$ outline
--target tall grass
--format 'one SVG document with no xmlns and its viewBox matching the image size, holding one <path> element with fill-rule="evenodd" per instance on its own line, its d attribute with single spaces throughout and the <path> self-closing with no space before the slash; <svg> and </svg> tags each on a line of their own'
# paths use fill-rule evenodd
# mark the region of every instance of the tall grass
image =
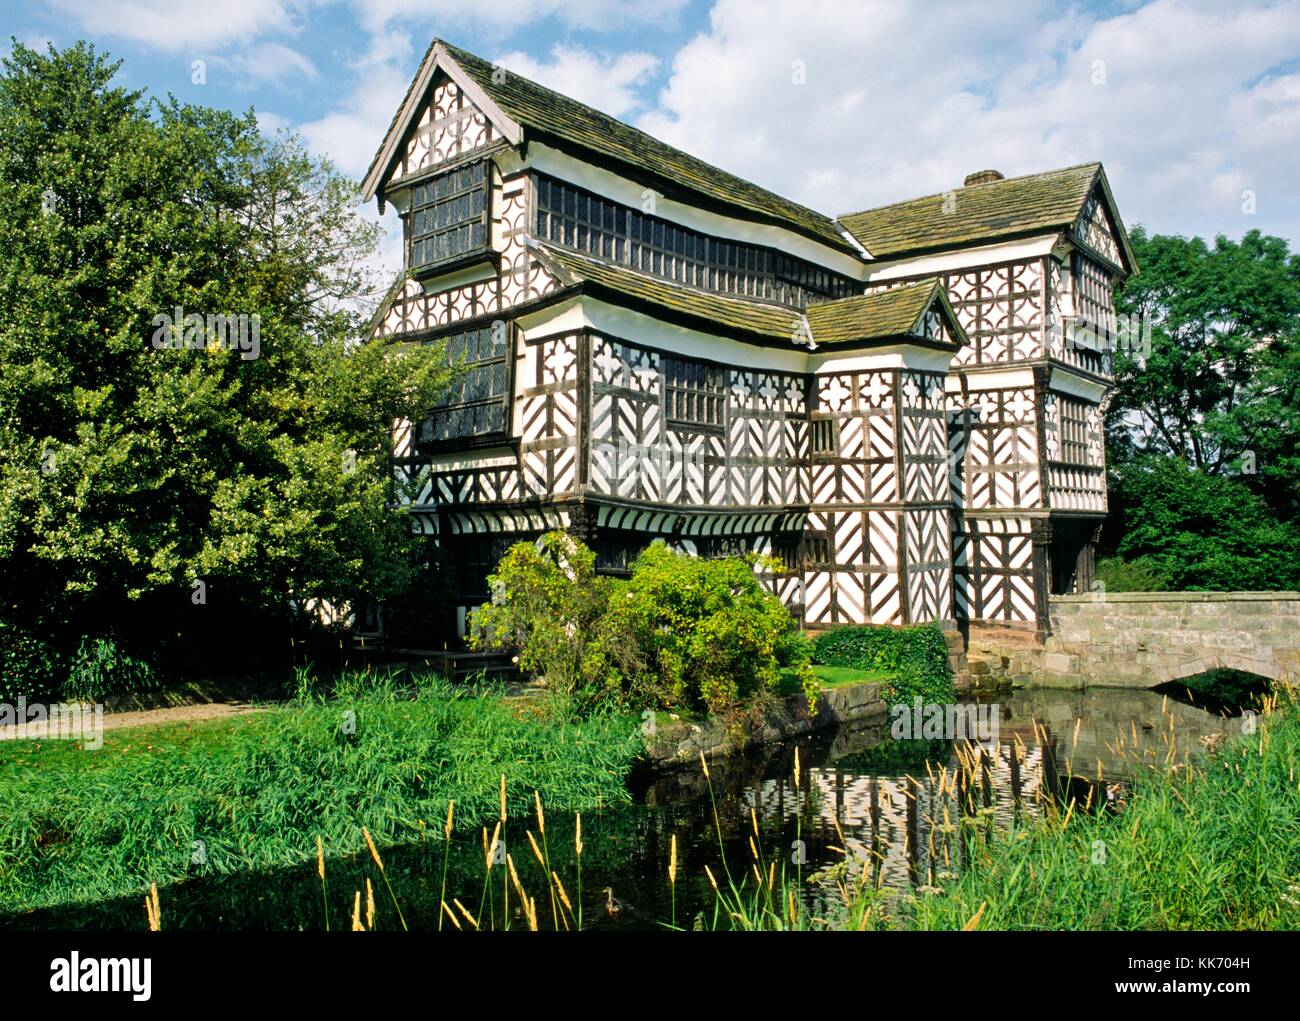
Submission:
<svg viewBox="0 0 1300 1021">
<path fill-rule="evenodd" d="M 939 895 L 916 899 L 906 923 L 921 928 L 959 928 L 987 904 L 978 928 L 1080 930 L 1107 929 L 1300 929 L 1300 721 L 1293 701 L 1280 712 L 1270 705 L 1253 734 L 1241 734 L 1206 758 L 1178 770 L 1150 769 L 1138 775 L 1122 812 L 1091 814 L 1066 808 L 1016 828 L 996 840 L 971 842 L 973 854 L 961 876 Z"/>
<path fill-rule="evenodd" d="M 1285 695 L 1285 709 L 1267 700 L 1256 732 L 1239 734 L 1207 758 L 1171 769 L 1147 763 L 1134 781 L 1122 811 L 1087 811 L 1093 806 L 1044 804 L 1042 817 L 1017 816 L 1010 831 L 995 831 L 977 814 L 961 821 L 967 856 L 963 872 L 942 887 L 892 896 L 867 881 L 867 866 L 856 881 L 849 880 L 847 860 L 833 872 L 842 908 L 830 917 L 807 918 L 797 906 L 801 878 L 753 868 L 754 882 L 717 884 L 713 926 L 740 929 L 816 929 L 1169 930 L 1300 929 L 1300 720 L 1294 695 Z"/>
<path fill-rule="evenodd" d="M 0 901 L 10 910 L 99 900 L 193 877 L 307 863 L 324 854 L 333 855 L 415 841 L 455 809 L 455 823 L 471 832 L 506 808 L 496 797 L 497 777 L 510 774 L 514 813 L 526 810 L 535 790 L 557 809 L 578 810 L 628 801 L 624 780 L 642 746 L 638 721 L 608 716 L 574 723 L 502 701 L 498 692 L 469 693 L 431 676 L 415 677 L 412 688 L 400 689 L 392 675 L 348 677 L 326 698 L 303 691 L 297 702 L 223 722 L 198 740 L 121 753 L 130 732 L 110 732 L 104 750 L 75 753 L 55 743 L 8 750 L 0 765 Z M 34 768 L 47 749 L 52 757 L 50 768 Z"/>
</svg>

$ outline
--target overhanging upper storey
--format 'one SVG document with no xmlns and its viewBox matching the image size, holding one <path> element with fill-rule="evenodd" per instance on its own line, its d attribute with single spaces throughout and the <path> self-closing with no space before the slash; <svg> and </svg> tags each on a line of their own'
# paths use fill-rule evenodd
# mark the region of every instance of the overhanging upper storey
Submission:
<svg viewBox="0 0 1300 1021">
<path fill-rule="evenodd" d="M 883 291 L 812 305 L 803 313 L 771 303 L 734 298 L 677 285 L 652 276 L 545 245 L 533 245 L 539 257 L 564 286 L 547 300 L 557 302 L 575 293 L 705 332 L 728 336 L 755 345 L 806 351 L 837 351 L 880 348 L 895 345 L 930 348 L 952 354 L 967 338 L 938 280 L 931 280 Z"/>
<path fill-rule="evenodd" d="M 861 254 L 833 219 L 710 165 L 616 119 L 439 40 L 433 41 L 363 181 L 363 199 L 381 198 L 392 183 L 413 176 L 406 159 L 413 133 L 431 138 L 439 132 L 473 130 L 473 148 L 516 147 L 524 151 L 532 143 L 540 143 L 650 187 L 668 199 L 752 221 L 776 225 L 856 260 Z M 440 74 L 452 80 L 465 99 L 451 109 L 427 112 L 430 93 Z"/>
<path fill-rule="evenodd" d="M 874 262 L 920 263 L 942 254 L 1044 238 L 1050 241 L 1060 235 L 1120 276 L 1133 273 L 1137 266 L 1102 165 L 1096 162 L 1011 179 L 992 171 L 970 176 L 962 188 L 838 217 L 840 224 L 860 243 Z"/>
</svg>

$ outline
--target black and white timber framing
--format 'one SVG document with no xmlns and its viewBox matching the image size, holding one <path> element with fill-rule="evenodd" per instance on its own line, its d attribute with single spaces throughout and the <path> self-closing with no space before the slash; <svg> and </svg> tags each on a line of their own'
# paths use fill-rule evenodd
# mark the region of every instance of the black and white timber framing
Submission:
<svg viewBox="0 0 1300 1021">
<path fill-rule="evenodd" d="M 1044 630 L 1048 592 L 1088 591 L 1098 527 L 1106 511 L 1103 410 L 1111 379 L 1106 347 L 1073 344 L 1062 323 L 1113 321 L 1112 288 L 1134 269 L 1124 230 L 1100 164 L 1009 180 L 988 172 L 943 196 L 962 226 L 894 244 L 880 240 L 907 230 L 920 200 L 835 220 L 796 206 L 645 137 L 642 153 L 632 129 L 437 40 L 431 46 L 364 182 L 365 195 L 401 212 L 409 271 L 375 317 L 375 336 L 408 343 L 446 339 L 466 368 L 426 422 L 400 424 L 395 435 L 395 464 L 419 487 L 410 517 L 457 561 L 461 578 L 456 627 L 487 593 L 483 576 L 509 544 L 563 527 L 592 545 L 604 570 L 622 571 L 641 548 L 657 539 L 703 557 L 759 550 L 779 557 L 787 569 L 765 579 L 808 626 L 965 620 Z M 1013 188 L 1035 188 L 1054 203 L 1052 216 L 981 217 L 984 206 L 1019 202 Z"/>
</svg>

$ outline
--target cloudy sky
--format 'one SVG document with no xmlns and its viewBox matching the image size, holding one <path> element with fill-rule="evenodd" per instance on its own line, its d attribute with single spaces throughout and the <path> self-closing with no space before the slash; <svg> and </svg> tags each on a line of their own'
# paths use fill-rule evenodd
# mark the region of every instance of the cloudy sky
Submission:
<svg viewBox="0 0 1300 1021">
<path fill-rule="evenodd" d="M 959 3 L 942 0 L 539 0 L 6 0 L 0 30 L 30 45 L 66 45 L 82 37 L 125 60 L 121 77 L 129 85 L 209 105 L 256 110 L 265 128 L 289 127 L 355 177 L 363 173 L 429 41 L 435 34 L 609 112 L 715 164 L 831 215 L 957 187 L 967 172 L 991 166 L 1011 175 L 1102 159 L 1126 222 L 1164 233 L 1238 236 L 1254 227 L 1300 242 L 1300 1 L 1161 0 L 1072 3 L 1005 0 Z"/>
</svg>

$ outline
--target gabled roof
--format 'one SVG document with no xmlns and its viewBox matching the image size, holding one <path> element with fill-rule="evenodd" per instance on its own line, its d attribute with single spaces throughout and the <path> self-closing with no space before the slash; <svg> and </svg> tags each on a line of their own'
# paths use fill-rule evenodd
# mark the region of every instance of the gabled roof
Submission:
<svg viewBox="0 0 1300 1021">
<path fill-rule="evenodd" d="M 611 165 L 613 169 L 640 179 L 652 179 L 662 194 L 698 203 L 701 198 L 740 216 L 778 224 L 857 258 L 859 253 L 831 218 L 753 184 L 675 148 L 634 127 L 512 72 L 502 73 L 496 66 L 469 52 L 437 39 L 433 40 L 363 181 L 364 199 L 375 196 L 437 67 L 458 82 L 511 143 L 534 139 Z"/>
<path fill-rule="evenodd" d="M 803 313 L 784 306 L 693 289 L 636 271 L 541 243 L 533 243 L 540 258 L 566 286 L 633 309 L 683 320 L 706 332 L 740 335 L 744 339 L 791 344 L 803 343 Z M 965 336 L 937 279 L 888 290 L 809 306 L 806 313 L 811 337 L 817 346 L 906 342 L 934 344 L 924 337 L 923 317 L 937 301 L 955 335 L 964 343 Z"/>
<path fill-rule="evenodd" d="M 749 300 L 686 287 L 624 267 L 588 258 L 566 250 L 536 242 L 535 249 L 544 263 L 566 284 L 614 302 L 653 312 L 665 311 L 678 317 L 693 320 L 704 330 L 746 334 L 769 340 L 791 341 L 800 323 L 800 311 L 772 303 Z"/>
<path fill-rule="evenodd" d="M 1076 223 L 1093 189 L 1099 185 L 1126 265 L 1120 268 L 1132 271 L 1136 265 L 1101 164 L 1094 162 L 1036 174 L 969 185 L 958 189 L 838 217 L 839 222 L 876 259 L 896 259 L 1070 228 Z"/>
<path fill-rule="evenodd" d="M 907 285 L 808 306 L 806 314 L 812 338 L 819 345 L 891 338 L 921 337 L 925 335 L 924 317 L 936 307 L 957 342 L 953 348 L 968 342 L 967 335 L 954 313 L 942 284 L 936 277 Z"/>
</svg>

